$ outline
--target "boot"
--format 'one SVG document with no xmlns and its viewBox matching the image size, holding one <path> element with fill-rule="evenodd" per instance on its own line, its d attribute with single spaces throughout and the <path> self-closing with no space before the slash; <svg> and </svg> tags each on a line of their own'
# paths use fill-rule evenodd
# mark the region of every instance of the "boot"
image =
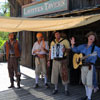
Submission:
<svg viewBox="0 0 100 100">
<path fill-rule="evenodd" d="M 7 88 L 15 88 L 14 85 L 10 84 L 12 85 Z"/>
<path fill-rule="evenodd" d="M 18 76 L 17 79 L 17 83 L 18 89 L 21 88 L 20 85 L 20 76 Z"/>
<path fill-rule="evenodd" d="M 18 89 L 21 88 L 20 85 L 20 80 L 17 84 L 17 87 Z"/>
<path fill-rule="evenodd" d="M 11 78 L 10 79 L 11 85 L 7 88 L 14 88 L 14 80 L 15 79 Z"/>
</svg>

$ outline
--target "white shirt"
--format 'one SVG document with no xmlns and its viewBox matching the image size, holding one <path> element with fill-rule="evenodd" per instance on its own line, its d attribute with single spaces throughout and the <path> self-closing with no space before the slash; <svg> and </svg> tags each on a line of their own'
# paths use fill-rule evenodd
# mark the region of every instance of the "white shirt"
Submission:
<svg viewBox="0 0 100 100">
<path fill-rule="evenodd" d="M 47 52 L 42 49 L 43 47 L 43 42 L 42 40 L 40 44 L 37 42 L 39 41 L 35 42 L 32 49 L 32 55 L 36 55 L 36 53 L 39 54 L 47 54 Z M 48 42 L 46 40 L 45 42 L 45 49 L 48 50 L 49 50 Z M 37 50 L 38 49 L 41 51 L 39 52 L 33 53 L 36 49 Z"/>
</svg>

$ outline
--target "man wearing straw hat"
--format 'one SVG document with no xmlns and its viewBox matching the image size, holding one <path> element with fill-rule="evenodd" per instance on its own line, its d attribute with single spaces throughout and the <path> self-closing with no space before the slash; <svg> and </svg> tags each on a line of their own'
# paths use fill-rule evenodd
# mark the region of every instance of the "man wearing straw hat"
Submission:
<svg viewBox="0 0 100 100">
<path fill-rule="evenodd" d="M 36 56 L 35 57 L 35 83 L 34 88 L 38 88 L 40 86 L 38 85 L 39 75 L 42 73 L 44 75 L 44 79 L 45 87 L 48 88 L 47 80 L 47 76 L 46 63 L 46 56 L 48 52 L 49 49 L 48 44 L 45 40 L 44 42 L 43 34 L 41 33 L 37 33 L 36 38 L 37 36 L 37 40 L 34 44 L 32 50 L 32 55 Z"/>
</svg>

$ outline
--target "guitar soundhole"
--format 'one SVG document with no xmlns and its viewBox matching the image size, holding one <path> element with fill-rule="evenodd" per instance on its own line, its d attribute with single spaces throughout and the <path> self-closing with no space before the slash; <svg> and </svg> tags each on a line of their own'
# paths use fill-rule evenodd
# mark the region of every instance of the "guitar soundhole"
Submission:
<svg viewBox="0 0 100 100">
<path fill-rule="evenodd" d="M 79 59 L 81 58 L 75 60 L 78 60 L 76 61 L 77 63 L 78 64 L 79 64 L 81 60 Z"/>
</svg>

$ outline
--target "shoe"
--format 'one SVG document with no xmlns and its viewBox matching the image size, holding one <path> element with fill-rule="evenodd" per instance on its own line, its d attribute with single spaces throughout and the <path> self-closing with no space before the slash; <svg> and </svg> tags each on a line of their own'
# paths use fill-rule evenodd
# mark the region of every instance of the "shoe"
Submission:
<svg viewBox="0 0 100 100">
<path fill-rule="evenodd" d="M 34 88 L 38 88 L 39 86 L 40 85 L 36 84 L 35 83 Z"/>
<path fill-rule="evenodd" d="M 19 84 L 17 87 L 17 89 L 20 89 L 21 88 Z"/>
<path fill-rule="evenodd" d="M 80 100 L 87 100 L 87 96 L 83 97 L 82 96 Z"/>
<path fill-rule="evenodd" d="M 94 93 L 98 92 L 99 88 L 97 87 L 95 88 L 94 89 Z"/>
<path fill-rule="evenodd" d="M 16 88 L 12 85 L 7 88 Z"/>
<path fill-rule="evenodd" d="M 93 100 L 91 99 L 86 99 L 89 100 Z"/>
<path fill-rule="evenodd" d="M 45 87 L 45 88 L 49 88 L 49 86 L 46 82 Z"/>
<path fill-rule="evenodd" d="M 58 90 L 53 90 L 52 95 L 54 95 L 58 93 Z"/>
<path fill-rule="evenodd" d="M 18 81 L 17 85 L 17 89 L 21 88 L 20 85 L 20 81 Z"/>
<path fill-rule="evenodd" d="M 71 95 L 70 94 L 68 90 L 66 91 L 65 92 L 66 97 L 67 96 Z"/>
</svg>

